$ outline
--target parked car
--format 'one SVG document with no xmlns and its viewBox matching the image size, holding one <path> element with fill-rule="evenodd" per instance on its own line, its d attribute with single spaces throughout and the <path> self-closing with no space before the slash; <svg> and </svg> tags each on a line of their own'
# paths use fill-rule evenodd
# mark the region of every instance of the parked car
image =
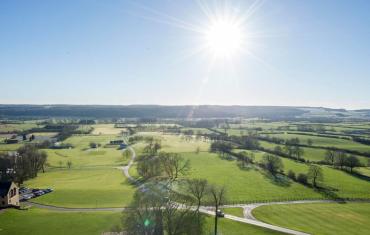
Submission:
<svg viewBox="0 0 370 235">
<path fill-rule="evenodd" d="M 44 191 L 40 190 L 37 191 L 33 193 L 37 196 L 41 196 L 45 194 Z"/>
<path fill-rule="evenodd" d="M 32 193 L 28 193 L 30 194 L 26 194 L 22 195 L 24 201 L 27 200 L 34 198 L 36 196 Z"/>
<path fill-rule="evenodd" d="M 224 217 L 225 215 L 222 211 L 218 209 L 216 212 L 217 217 Z"/>
<path fill-rule="evenodd" d="M 45 194 L 46 193 L 49 193 L 53 191 L 53 189 L 49 188 L 43 190 Z"/>
<path fill-rule="evenodd" d="M 33 191 L 30 189 L 25 187 L 21 187 L 19 190 L 20 195 L 21 194 L 25 194 L 30 193 Z"/>
</svg>

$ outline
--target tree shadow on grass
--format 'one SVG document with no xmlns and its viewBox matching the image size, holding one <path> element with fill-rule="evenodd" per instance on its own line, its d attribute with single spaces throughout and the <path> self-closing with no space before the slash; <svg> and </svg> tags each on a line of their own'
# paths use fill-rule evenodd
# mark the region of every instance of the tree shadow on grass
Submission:
<svg viewBox="0 0 370 235">
<path fill-rule="evenodd" d="M 252 170 L 256 170 L 257 172 L 258 168 L 253 164 L 246 164 L 248 165 L 241 163 L 243 162 L 238 161 L 237 164 L 238 168 L 241 170 L 248 171 Z"/>
<path fill-rule="evenodd" d="M 318 187 L 314 188 L 315 191 L 321 194 L 326 198 L 330 199 L 331 200 L 340 200 L 342 199 L 338 196 L 337 191 L 340 191 L 337 189 L 332 187 L 326 186 L 327 187 L 321 186 L 316 186 Z"/>
<path fill-rule="evenodd" d="M 370 182 L 370 177 L 365 175 L 363 175 L 358 172 L 354 171 L 351 173 L 348 171 L 344 171 L 345 173 L 356 178 L 369 182 Z"/>
<path fill-rule="evenodd" d="M 225 155 L 219 154 L 220 159 L 229 161 L 233 161 L 237 160 L 236 157 L 235 157 L 230 154 L 223 154 Z"/>
<path fill-rule="evenodd" d="M 292 183 L 290 179 L 286 176 L 282 174 L 279 174 L 273 175 L 270 173 L 266 171 L 261 171 L 261 175 L 262 173 L 266 179 L 267 178 L 270 182 L 271 183 L 278 186 L 283 187 L 290 187 Z"/>
</svg>

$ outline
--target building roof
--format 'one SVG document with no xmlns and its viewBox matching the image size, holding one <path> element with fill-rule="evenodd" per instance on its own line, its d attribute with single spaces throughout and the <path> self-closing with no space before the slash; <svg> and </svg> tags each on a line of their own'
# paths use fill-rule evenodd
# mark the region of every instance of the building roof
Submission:
<svg viewBox="0 0 370 235">
<path fill-rule="evenodd" d="M 10 188 L 12 183 L 13 182 L 10 181 L 6 182 L 0 182 L 0 196 L 6 196 L 9 191 Z"/>
</svg>

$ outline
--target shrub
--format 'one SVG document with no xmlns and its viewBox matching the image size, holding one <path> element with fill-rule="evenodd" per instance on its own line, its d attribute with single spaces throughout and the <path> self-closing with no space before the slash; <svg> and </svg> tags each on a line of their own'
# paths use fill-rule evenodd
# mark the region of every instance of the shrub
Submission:
<svg viewBox="0 0 370 235">
<path fill-rule="evenodd" d="M 303 184 L 307 184 L 307 175 L 302 173 L 300 173 L 299 175 L 298 173 L 297 180 L 298 182 Z"/>
<path fill-rule="evenodd" d="M 294 171 L 290 170 L 288 172 L 288 177 L 293 180 L 296 181 L 296 175 Z"/>
</svg>

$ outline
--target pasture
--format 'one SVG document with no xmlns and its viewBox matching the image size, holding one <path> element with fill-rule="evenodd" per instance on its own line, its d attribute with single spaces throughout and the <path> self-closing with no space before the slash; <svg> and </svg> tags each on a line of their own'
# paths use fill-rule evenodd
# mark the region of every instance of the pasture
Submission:
<svg viewBox="0 0 370 235">
<path fill-rule="evenodd" d="M 327 150 L 326 149 L 314 148 L 305 147 L 301 147 L 301 148 L 304 152 L 302 158 L 304 158 L 306 160 L 313 161 L 311 162 L 324 161 L 325 159 L 325 154 Z M 284 146 L 285 145 L 277 144 L 265 141 L 260 141 L 260 144 L 263 148 L 273 150 L 276 146 L 280 146 L 283 150 Z M 361 156 L 356 156 L 360 161 L 362 164 L 366 164 L 369 158 Z"/>
<path fill-rule="evenodd" d="M 184 153 L 195 152 L 198 147 L 200 151 L 208 151 L 210 146 L 210 143 L 202 140 L 197 140 L 194 138 L 189 139 L 191 140 L 186 140 L 183 135 L 176 135 L 164 134 L 157 132 L 141 132 L 137 135 L 150 136 L 151 136 L 160 141 L 162 147 L 161 151 L 171 152 Z"/>
<path fill-rule="evenodd" d="M 341 149 L 345 149 L 358 151 L 363 152 L 370 152 L 370 146 L 355 142 L 351 140 L 332 138 L 317 136 L 312 136 L 296 134 L 291 134 L 285 133 L 283 134 L 269 134 L 270 138 L 271 137 L 281 138 L 287 140 L 294 138 L 299 138 L 302 144 L 303 143 L 307 143 L 308 139 L 310 139 L 313 141 L 313 145 L 315 146 L 332 147 L 336 147 Z"/>
<path fill-rule="evenodd" d="M 27 130 L 38 127 L 38 125 L 34 122 L 26 122 L 24 123 L 8 124 L 4 124 L 0 123 L 0 133 L 10 133 L 19 132 Z"/>
<path fill-rule="evenodd" d="M 54 192 L 31 200 L 43 204 L 67 207 L 87 208 L 106 207 L 118 207 L 127 206 L 130 202 L 135 189 L 127 180 L 124 176 L 121 169 L 116 169 L 109 167 L 102 168 L 98 167 L 85 167 L 87 168 L 67 170 L 69 169 L 48 171 L 47 173 L 39 173 L 39 176 L 26 182 L 25 186 L 33 188 L 46 188 L 50 187 L 54 189 Z"/>
<path fill-rule="evenodd" d="M 116 128 L 115 129 L 114 124 L 96 124 L 91 126 L 93 129 L 92 134 L 97 135 L 119 135 L 123 130 L 124 132 L 125 128 Z"/>
<path fill-rule="evenodd" d="M 121 219 L 126 214 L 119 212 L 60 212 L 34 208 L 26 210 L 8 210 L 0 214 L 0 235 L 6 234 L 29 235 L 47 235 L 51 234 L 56 235 L 72 234 L 85 235 L 99 235 L 103 232 L 108 232 L 113 228 L 119 227 L 123 229 L 121 223 Z M 221 234 L 236 235 L 252 234 L 259 235 L 276 235 L 283 234 L 277 232 L 251 225 L 237 222 L 225 219 L 220 219 L 218 228 Z M 214 219 L 206 215 L 204 229 L 206 234 L 212 233 L 214 228 Z"/>
<path fill-rule="evenodd" d="M 108 231 L 114 226 L 120 224 L 120 219 L 122 215 L 120 212 L 58 212 L 34 208 L 26 210 L 7 210 L 0 214 L 0 234 L 3 235 L 13 234 L 22 235 L 47 235 L 51 234 L 58 235 L 70 234 L 89 235 L 99 235 L 103 232 Z"/>
<path fill-rule="evenodd" d="M 322 198 L 322 195 L 302 185 L 289 180 L 282 182 L 277 182 L 262 171 L 256 168 L 252 167 L 249 169 L 240 169 L 234 160 L 225 160 L 220 158 L 217 154 L 209 153 L 201 153 L 199 154 L 191 153 L 182 154 L 185 158 L 190 160 L 191 167 L 192 167 L 188 177 L 193 178 L 205 178 L 211 183 L 222 186 L 223 185 L 227 186 L 228 203 L 237 203 L 270 200 L 274 201 L 279 200 L 299 199 L 318 198 Z"/>
<path fill-rule="evenodd" d="M 25 182 L 26 186 L 37 188 L 45 188 L 49 187 L 54 188 L 54 192 L 32 200 L 44 204 L 68 207 L 121 207 L 129 204 L 135 189 L 133 187 L 124 176 L 120 168 L 130 160 L 121 151 L 114 148 L 107 148 L 103 147 L 111 141 L 117 138 L 113 135 L 101 135 L 97 136 L 91 135 L 75 135 L 62 142 L 71 144 L 75 147 L 71 149 L 49 149 L 45 150 L 48 154 L 48 161 L 49 167 L 45 173 L 39 173 L 38 177 Z M 101 145 L 101 147 L 92 150 L 89 145 L 90 141 Z M 71 170 L 67 166 L 68 161 L 72 162 Z"/>
<path fill-rule="evenodd" d="M 292 229 L 318 235 L 360 235 L 367 234 L 370 230 L 370 225 L 369 221 L 370 215 L 370 203 L 347 203 L 343 204 L 333 203 L 314 203 L 312 204 L 280 205 L 271 205 L 258 207 L 252 211 L 253 215 L 260 220 L 272 224 L 282 226 Z"/>
<path fill-rule="evenodd" d="M 323 182 L 321 186 L 325 188 L 330 192 L 331 196 L 345 198 L 369 198 L 370 186 L 370 182 L 366 180 L 359 178 L 348 173 L 328 166 L 322 166 L 323 174 L 324 178 Z M 288 172 L 290 170 L 294 171 L 296 175 L 300 173 L 307 173 L 308 171 L 309 165 L 285 158 L 281 158 L 283 162 L 284 166 L 284 172 Z M 263 152 L 256 152 L 255 155 L 255 160 L 260 161 L 262 160 Z"/>
</svg>

